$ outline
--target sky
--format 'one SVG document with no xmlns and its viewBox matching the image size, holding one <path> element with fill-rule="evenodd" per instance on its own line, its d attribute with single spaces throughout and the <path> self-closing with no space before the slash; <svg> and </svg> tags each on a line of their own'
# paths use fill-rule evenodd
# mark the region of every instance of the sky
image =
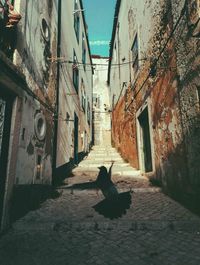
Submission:
<svg viewBox="0 0 200 265">
<path fill-rule="evenodd" d="M 84 11 L 87 25 L 88 25 L 88 30 L 89 38 L 91 53 L 92 54 L 104 56 L 109 56 L 109 43 L 111 39 L 112 29 L 113 25 L 113 21 L 115 8 L 116 0 L 83 0 Z"/>
</svg>

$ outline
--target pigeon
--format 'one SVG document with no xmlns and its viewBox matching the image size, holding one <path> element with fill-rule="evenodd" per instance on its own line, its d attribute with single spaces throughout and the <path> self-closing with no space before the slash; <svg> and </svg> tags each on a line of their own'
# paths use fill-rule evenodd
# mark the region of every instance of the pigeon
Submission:
<svg viewBox="0 0 200 265">
<path fill-rule="evenodd" d="M 95 182 L 97 187 L 101 190 L 105 198 L 104 200 L 93 206 L 96 212 L 97 212 L 107 218 L 112 219 L 118 218 L 124 216 L 122 215 L 126 214 L 126 210 L 130 208 L 131 202 L 131 191 L 130 191 L 119 193 L 116 187 L 112 181 L 111 179 L 112 171 L 112 167 L 114 163 L 112 163 L 108 172 L 106 167 L 104 166 L 99 167 L 99 173 Z"/>
</svg>

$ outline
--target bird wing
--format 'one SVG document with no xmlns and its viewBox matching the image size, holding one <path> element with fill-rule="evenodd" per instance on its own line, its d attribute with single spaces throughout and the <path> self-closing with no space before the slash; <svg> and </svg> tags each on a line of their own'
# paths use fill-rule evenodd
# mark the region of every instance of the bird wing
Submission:
<svg viewBox="0 0 200 265">
<path fill-rule="evenodd" d="M 96 210 L 95 211 L 107 218 L 111 219 L 115 219 L 121 217 L 125 214 L 126 214 L 126 210 L 130 208 L 131 202 L 131 195 L 129 190 L 128 192 L 124 192 L 119 194 L 118 195 L 113 197 L 113 199 L 107 199 L 107 198 L 103 200 L 97 204 L 92 207 Z"/>
<path fill-rule="evenodd" d="M 109 175 L 107 175 L 110 180 L 111 180 L 112 172 L 113 163 L 112 163 L 109 169 L 108 174 Z"/>
</svg>

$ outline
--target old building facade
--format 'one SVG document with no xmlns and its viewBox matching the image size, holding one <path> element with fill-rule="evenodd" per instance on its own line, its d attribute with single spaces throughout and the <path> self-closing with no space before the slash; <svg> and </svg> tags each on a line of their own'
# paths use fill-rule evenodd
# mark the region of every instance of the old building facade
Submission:
<svg viewBox="0 0 200 265">
<path fill-rule="evenodd" d="M 112 141 L 124 158 L 137 168 L 163 186 L 164 189 L 172 194 L 185 200 L 190 197 L 197 202 L 200 192 L 200 145 L 199 79 L 199 41 L 200 25 L 199 20 L 200 8 L 198 0 L 176 1 L 177 0 L 163 1 L 149 0 L 151 1 L 117 1 L 110 51 L 110 60 L 108 78 L 110 97 L 112 108 Z"/>
<path fill-rule="evenodd" d="M 62 1 L 61 11 L 60 46 L 59 57 L 57 63 L 59 66 L 59 77 L 58 108 L 56 144 L 57 148 L 56 153 L 56 165 L 55 178 L 60 177 L 66 174 L 66 170 L 73 164 L 77 164 L 80 159 L 89 151 L 92 139 L 92 95 L 93 71 L 88 38 L 87 27 L 83 11 L 83 6 L 82 1 L 72 0 L 74 1 Z M 66 15 L 68 19 L 66 21 Z"/>
<path fill-rule="evenodd" d="M 7 228 L 12 217 L 12 208 L 16 198 L 15 194 L 21 193 L 23 199 L 18 206 L 22 207 L 30 199 L 30 187 L 52 185 L 53 172 L 72 158 L 78 163 L 78 152 L 88 152 L 91 135 L 90 126 L 91 122 L 92 86 L 92 71 L 85 71 L 86 63 L 91 67 L 85 20 L 82 12 L 83 8 L 82 1 L 73 0 L 69 1 L 56 0 L 46 1 L 27 1 L 23 0 L 7 1 L 1 0 L 0 5 L 0 69 L 0 140 L 0 209 L 1 229 Z M 81 93 L 84 85 L 85 92 L 85 111 L 82 110 L 81 101 L 83 97 Z M 68 18 L 66 18 L 66 9 L 68 13 Z M 24 192 L 29 186 L 29 191 Z"/>
<path fill-rule="evenodd" d="M 35 184 L 51 184 L 52 172 L 52 150 L 53 130 L 54 126 L 53 117 L 55 105 L 56 75 L 56 68 L 49 59 L 52 56 L 56 56 L 57 52 L 57 3 L 52 1 L 50 5 L 48 0 L 41 3 L 30 1 L 17 0 L 12 3 L 8 1 L 1 1 L 1 70 L 0 84 L 1 84 L 1 147 L 1 179 L 2 183 L 1 190 L 1 214 L 2 228 L 6 227 L 11 217 L 10 210 L 13 204 L 13 193 L 26 189 L 25 187 Z M 22 203 L 26 204 L 27 196 Z"/>
</svg>

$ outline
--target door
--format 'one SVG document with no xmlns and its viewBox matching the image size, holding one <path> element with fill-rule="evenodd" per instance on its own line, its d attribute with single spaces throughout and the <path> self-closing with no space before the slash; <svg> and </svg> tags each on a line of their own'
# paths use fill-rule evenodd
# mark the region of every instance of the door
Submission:
<svg viewBox="0 0 200 265">
<path fill-rule="evenodd" d="M 78 125 L 79 127 L 78 122 L 78 118 L 75 112 L 74 115 L 74 164 L 78 164 Z"/>
<path fill-rule="evenodd" d="M 0 222 L 1 222 L 3 210 L 4 197 L 5 193 L 5 187 L 7 175 L 8 151 L 9 151 L 10 128 L 11 124 L 12 106 L 12 100 L 8 98 L 4 97 L 0 95 Z"/>
<path fill-rule="evenodd" d="M 143 112 L 142 112 L 138 118 L 140 127 L 140 145 L 142 168 L 145 172 L 151 172 L 152 170 L 152 158 L 151 145 L 150 134 L 149 121 L 148 112 L 148 108 L 146 107 Z"/>
</svg>

